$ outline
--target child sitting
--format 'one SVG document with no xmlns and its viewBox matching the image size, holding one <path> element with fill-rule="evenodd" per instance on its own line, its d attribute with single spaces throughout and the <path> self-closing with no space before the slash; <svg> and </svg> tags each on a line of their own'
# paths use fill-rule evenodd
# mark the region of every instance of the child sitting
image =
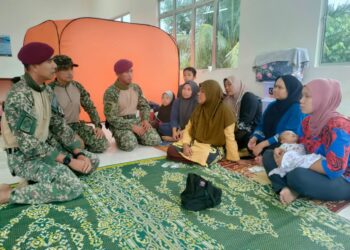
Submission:
<svg viewBox="0 0 350 250">
<path fill-rule="evenodd" d="M 172 129 L 170 124 L 171 112 L 173 103 L 175 99 L 174 93 L 172 91 L 168 90 L 169 91 L 166 91 L 162 94 L 161 105 L 156 114 L 155 119 L 156 123 L 154 127 L 155 127 L 162 138 L 162 140 L 169 141 L 170 138 L 172 138 Z"/>
<path fill-rule="evenodd" d="M 274 169 L 269 173 L 269 177 L 274 174 L 277 174 L 283 177 L 289 172 L 293 170 L 298 167 L 304 168 L 308 168 L 318 160 L 322 157 L 321 155 L 312 153 L 313 154 L 307 154 L 305 150 L 304 145 L 297 143 L 299 137 L 292 131 L 284 131 L 280 136 L 280 143 L 283 143 L 280 147 L 275 149 L 275 154 L 283 155 L 281 163 L 279 168 Z"/>
</svg>

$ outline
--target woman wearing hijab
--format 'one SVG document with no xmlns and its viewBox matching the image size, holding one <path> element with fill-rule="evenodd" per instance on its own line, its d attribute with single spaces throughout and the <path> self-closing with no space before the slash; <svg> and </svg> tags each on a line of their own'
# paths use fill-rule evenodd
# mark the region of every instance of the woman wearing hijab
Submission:
<svg viewBox="0 0 350 250">
<path fill-rule="evenodd" d="M 175 100 L 172 106 L 170 123 L 171 123 L 173 141 L 177 141 L 182 138 L 183 131 L 190 118 L 193 111 L 198 104 L 198 96 L 199 88 L 196 83 L 192 81 L 187 81 L 183 86 L 181 90 L 181 96 Z"/>
<path fill-rule="evenodd" d="M 162 95 L 162 103 L 158 110 L 156 117 L 158 134 L 159 133 L 164 141 L 163 137 L 168 137 L 172 136 L 172 131 L 170 123 L 171 112 L 173 103 L 174 103 L 175 97 L 173 92 L 169 90 L 165 91 Z"/>
<path fill-rule="evenodd" d="M 224 84 L 226 95 L 224 102 L 227 103 L 237 117 L 237 126 L 235 130 L 235 136 L 239 149 L 246 148 L 252 133 L 261 120 L 262 112 L 262 104 L 260 98 L 250 92 L 246 92 L 244 84 L 235 77 L 232 76 L 224 79 Z"/>
<path fill-rule="evenodd" d="M 334 201 L 341 200 L 350 200 L 350 119 L 340 114 L 336 111 L 341 101 L 341 93 L 340 84 L 337 80 L 329 79 L 315 79 L 304 86 L 302 95 L 301 106 L 302 112 L 310 115 L 302 121 L 302 129 L 299 142 L 303 144 L 308 153 L 320 154 L 324 157 L 314 163 L 309 169 L 297 168 L 290 172 L 283 178 L 276 175 L 269 176 L 275 193 L 279 193 L 281 202 L 287 204 L 295 200 L 298 196 L 307 197 L 313 199 Z M 268 150 L 264 153 L 263 160 L 265 169 L 268 173 L 280 165 L 283 153 L 276 150 L 275 155 L 272 150 Z"/>
<path fill-rule="evenodd" d="M 195 163 L 205 166 L 212 164 L 222 159 L 225 155 L 223 146 L 225 146 L 226 150 L 226 160 L 238 161 L 239 157 L 237 144 L 234 137 L 235 118 L 233 113 L 229 107 L 223 103 L 223 93 L 221 88 L 217 82 L 213 80 L 208 80 L 200 84 L 200 90 L 198 100 L 199 104 L 194 111 L 184 131 L 183 137 L 180 141 L 169 146 L 167 154 L 168 159 L 176 161 Z"/>
<path fill-rule="evenodd" d="M 277 78 L 273 90 L 273 95 L 277 99 L 268 106 L 263 115 L 262 121 L 256 128 L 251 138 L 248 143 L 248 148 L 253 151 L 254 156 L 259 156 L 262 152 L 268 148 L 272 149 L 278 146 L 278 138 L 281 133 L 287 130 L 292 131 L 297 134 L 300 134 L 302 120 L 306 116 L 301 112 L 299 100 L 301 99 L 302 85 L 298 79 L 291 75 L 286 75 Z M 261 164 L 261 157 L 257 157 L 256 160 Z"/>
</svg>

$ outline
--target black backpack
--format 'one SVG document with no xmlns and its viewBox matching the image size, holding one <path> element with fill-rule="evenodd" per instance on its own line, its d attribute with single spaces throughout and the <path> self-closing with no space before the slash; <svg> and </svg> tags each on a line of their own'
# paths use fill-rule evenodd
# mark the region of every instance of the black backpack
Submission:
<svg viewBox="0 0 350 250">
<path fill-rule="evenodd" d="M 212 183 L 204 179 L 198 175 L 193 173 L 189 173 L 187 179 L 186 188 L 181 194 L 181 203 L 182 207 L 188 210 L 194 211 L 198 211 L 203 210 L 207 208 L 211 208 L 220 204 L 221 200 L 222 190 L 212 185 Z"/>
</svg>

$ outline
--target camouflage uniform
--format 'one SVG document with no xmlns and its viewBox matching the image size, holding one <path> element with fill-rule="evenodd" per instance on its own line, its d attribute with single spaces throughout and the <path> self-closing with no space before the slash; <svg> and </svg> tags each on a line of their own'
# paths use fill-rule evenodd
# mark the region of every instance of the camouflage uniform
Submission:
<svg viewBox="0 0 350 250">
<path fill-rule="evenodd" d="M 127 117 L 119 116 L 119 108 L 118 101 L 120 90 L 116 84 L 111 85 L 104 93 L 104 113 L 109 124 L 109 128 L 111 131 L 116 141 L 118 148 L 125 151 L 131 151 L 137 147 L 138 142 L 143 145 L 152 146 L 159 145 L 161 141 L 160 137 L 154 128 L 150 128 L 143 136 L 139 136 L 135 134 L 132 130 L 132 126 L 136 124 L 137 125 L 141 126 L 141 116 L 143 120 L 149 120 L 150 110 L 149 104 L 143 95 L 141 88 L 136 84 L 133 83 L 128 86 L 131 88 L 137 93 L 138 97 L 138 101 L 137 108 L 140 112 L 140 117 Z"/>
<path fill-rule="evenodd" d="M 104 135 L 102 138 L 97 138 L 94 131 L 93 127 L 86 124 L 82 121 L 76 122 L 67 124 L 76 132 L 83 141 L 87 150 L 91 152 L 98 153 L 102 153 L 107 149 L 109 145 L 108 141 Z M 88 114 L 90 118 L 92 123 L 97 127 L 102 128 L 99 116 L 97 112 L 96 108 L 90 98 L 90 95 L 81 84 L 73 80 L 70 84 L 74 86 L 79 90 L 80 94 L 80 103 L 83 108 Z M 62 86 L 56 80 L 49 85 L 55 92 L 55 88 L 65 88 L 68 86 Z M 59 102 L 61 107 L 63 108 L 65 114 L 66 108 L 69 109 L 71 105 L 65 105 Z M 69 95 L 68 91 L 66 95 Z"/>
<path fill-rule="evenodd" d="M 36 84 L 28 74 L 25 74 L 17 84 L 12 87 L 8 94 L 4 111 L 6 120 L 2 122 L 2 128 L 7 128 L 18 147 L 6 149 L 8 158 L 8 165 L 12 174 L 34 182 L 34 184 L 13 190 L 10 196 L 10 203 L 36 204 L 57 201 L 64 201 L 73 199 L 79 196 L 82 191 L 82 185 L 79 179 L 69 167 L 55 161 L 57 155 L 61 152 L 67 155 L 67 151 L 71 152 L 79 146 L 79 142 L 71 140 L 74 138 L 74 132 L 66 123 L 63 117 L 63 114 L 51 89 L 49 88 L 43 88 Z M 49 128 L 47 140 L 40 140 L 36 135 L 36 127 L 39 122 L 37 114 L 35 111 L 33 92 L 40 92 L 41 97 L 48 96 L 49 101 L 45 107 L 50 111 L 48 119 Z M 97 168 L 99 161 L 95 155 L 86 151 L 83 151 L 91 161 L 93 170 Z M 59 138 L 58 141 L 53 138 Z M 47 106 L 51 103 L 51 107 Z"/>
</svg>

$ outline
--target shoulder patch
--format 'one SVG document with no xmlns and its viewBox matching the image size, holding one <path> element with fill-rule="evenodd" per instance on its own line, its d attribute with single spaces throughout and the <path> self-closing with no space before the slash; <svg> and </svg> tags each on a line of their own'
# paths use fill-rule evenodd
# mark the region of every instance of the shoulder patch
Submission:
<svg viewBox="0 0 350 250">
<path fill-rule="evenodd" d="M 22 110 L 16 123 L 16 126 L 17 130 L 21 131 L 30 135 L 32 135 L 35 133 L 36 125 L 37 127 L 37 122 L 36 118 L 23 110 Z"/>
</svg>

